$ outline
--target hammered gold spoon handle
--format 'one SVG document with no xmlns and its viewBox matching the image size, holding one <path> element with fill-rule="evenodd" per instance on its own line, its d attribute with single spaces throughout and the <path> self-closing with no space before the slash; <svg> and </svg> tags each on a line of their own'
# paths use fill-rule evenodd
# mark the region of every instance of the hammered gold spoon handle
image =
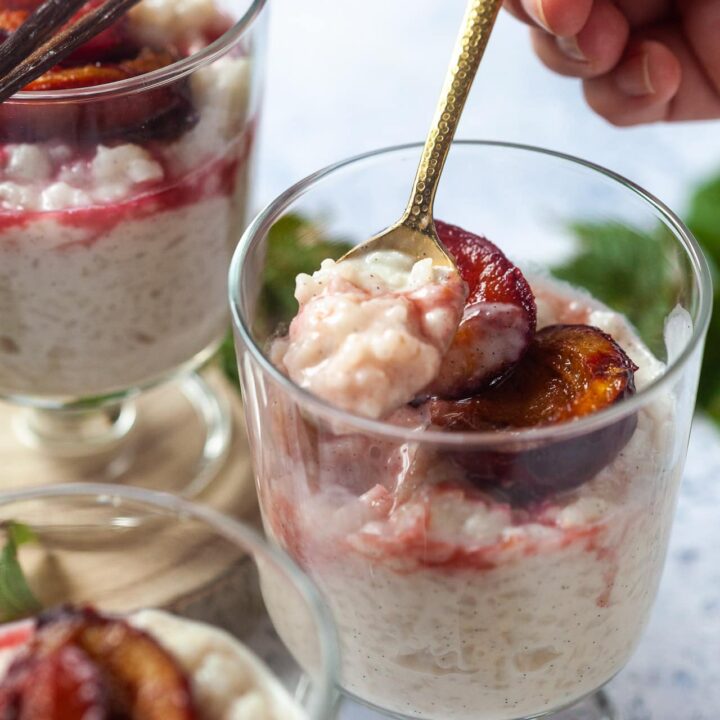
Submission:
<svg viewBox="0 0 720 720">
<path fill-rule="evenodd" d="M 467 98 L 496 20 L 502 0 L 469 0 L 461 33 L 458 39 L 439 102 L 416 175 L 409 203 L 400 220 L 389 229 L 351 250 L 343 259 L 381 250 L 399 250 L 417 258 L 432 257 L 436 264 L 455 267 L 455 263 L 449 256 L 438 239 L 433 220 L 433 205 L 441 174 Z"/>
<path fill-rule="evenodd" d="M 470 0 L 467 8 L 462 31 L 458 40 L 432 124 L 425 145 L 413 186 L 412 194 L 408 206 L 401 222 L 414 229 L 422 231 L 432 224 L 434 201 L 441 174 L 468 96 L 500 8 L 501 0 Z"/>
</svg>

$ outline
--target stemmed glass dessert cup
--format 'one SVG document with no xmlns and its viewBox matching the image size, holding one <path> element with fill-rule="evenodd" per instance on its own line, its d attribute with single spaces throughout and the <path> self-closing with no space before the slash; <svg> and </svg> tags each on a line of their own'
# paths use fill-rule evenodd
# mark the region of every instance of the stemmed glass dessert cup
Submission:
<svg viewBox="0 0 720 720">
<path fill-rule="evenodd" d="M 0 657 L 8 646 L 13 630 L 29 626 L 26 619 L 44 613 L 52 617 L 59 607 L 92 608 L 104 616 L 125 618 L 160 642 L 187 674 L 202 718 L 230 717 L 217 709 L 259 690 L 266 708 L 274 707 L 273 712 L 238 713 L 237 717 L 290 718 L 301 720 L 328 720 L 335 716 L 337 645 L 333 621 L 312 583 L 286 555 L 271 546 L 251 527 L 208 508 L 171 495 L 133 487 L 91 483 L 67 484 L 3 493 L 0 499 L 0 521 L 5 543 L 11 524 L 32 535 L 17 550 L 18 562 L 33 601 L 20 591 L 4 555 L 3 582 L 0 586 Z M 263 597 L 266 593 L 272 598 L 281 597 L 285 620 L 292 628 L 297 647 L 291 652 L 273 629 Z M 163 683 L 163 671 L 149 668 L 147 659 L 144 670 L 150 672 L 152 682 Z M 134 657 L 132 648 L 124 647 L 125 657 Z M 222 664 L 237 657 L 238 667 Z M 264 667 L 246 657 L 248 650 Z"/>
<path fill-rule="evenodd" d="M 22 443 L 12 450 L 14 461 L 28 445 L 42 462 L 44 477 L 120 481 L 191 494 L 199 492 L 215 474 L 230 445 L 231 421 L 228 405 L 198 370 L 212 357 L 229 328 L 226 287 L 229 259 L 245 224 L 263 75 L 267 0 L 210 0 L 181 4 L 168 0 L 142 3 L 129 12 L 131 40 L 144 48 L 128 66 L 148 72 L 104 84 L 64 88 L 65 71 L 0 105 L 0 396 L 27 409 L 14 417 L 13 425 Z M 173 380 L 171 400 L 187 420 L 187 436 L 195 439 L 179 467 L 166 468 L 161 448 L 170 432 L 134 402 L 138 395 Z M 20 459 L 2 480 L 6 487 L 25 483 L 32 461 Z M 49 469 L 44 457 L 59 459 Z"/>
<path fill-rule="evenodd" d="M 264 524 L 269 535 L 296 560 L 321 589 L 338 625 L 342 653 L 341 687 L 348 696 L 390 717 L 441 720 L 519 720 L 547 715 L 559 718 L 611 718 L 613 711 L 601 688 L 626 664 L 642 634 L 660 581 L 685 456 L 710 308 L 711 284 L 708 266 L 690 232 L 668 208 L 636 185 L 596 165 L 543 149 L 501 143 L 465 141 L 453 145 L 436 205 L 436 217 L 490 238 L 523 270 L 537 297 L 539 328 L 554 323 L 592 324 L 611 334 L 637 365 L 634 394 L 598 412 L 552 425 L 500 430 L 448 432 L 418 421 L 410 405 L 390 423 L 351 415 L 295 386 L 272 362 L 271 353 L 291 318 L 280 314 L 261 284 L 270 231 L 290 216 L 302 216 L 325 241 L 360 242 L 391 222 L 421 148 L 412 144 L 370 153 L 319 171 L 283 193 L 250 223 L 231 264 L 230 292 L 249 433 Z M 278 622 L 279 634 L 290 639 L 290 629 Z"/>
</svg>

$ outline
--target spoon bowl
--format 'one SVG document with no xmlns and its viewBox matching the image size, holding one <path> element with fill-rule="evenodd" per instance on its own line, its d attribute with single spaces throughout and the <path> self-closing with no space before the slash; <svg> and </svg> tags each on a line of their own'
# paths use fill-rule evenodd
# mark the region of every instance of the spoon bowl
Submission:
<svg viewBox="0 0 720 720">
<path fill-rule="evenodd" d="M 410 226 L 401 221 L 352 249 L 341 258 L 339 262 L 349 259 L 356 259 L 380 251 L 397 251 L 420 260 L 431 257 L 434 266 L 447 267 L 458 273 L 456 263 L 447 251 L 438 236 L 433 223 L 424 231 Z"/>
</svg>

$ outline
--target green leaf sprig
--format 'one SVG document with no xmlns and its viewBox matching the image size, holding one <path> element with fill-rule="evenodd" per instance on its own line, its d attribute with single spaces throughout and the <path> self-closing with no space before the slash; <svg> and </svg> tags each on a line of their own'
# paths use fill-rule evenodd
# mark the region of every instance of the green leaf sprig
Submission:
<svg viewBox="0 0 720 720">
<path fill-rule="evenodd" d="M 24 544 L 37 541 L 37 535 L 27 526 L 17 522 L 11 521 L 2 525 L 7 537 L 5 545 L 0 552 L 0 622 L 7 622 L 30 616 L 38 612 L 42 606 L 29 587 L 18 558 L 18 548 Z"/>
</svg>

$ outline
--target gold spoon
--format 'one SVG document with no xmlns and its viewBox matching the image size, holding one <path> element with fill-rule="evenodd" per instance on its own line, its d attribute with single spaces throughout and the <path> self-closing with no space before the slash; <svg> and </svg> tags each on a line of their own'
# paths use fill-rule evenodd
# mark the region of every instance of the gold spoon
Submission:
<svg viewBox="0 0 720 720">
<path fill-rule="evenodd" d="M 409 203 L 400 220 L 382 233 L 357 246 L 343 256 L 342 261 L 382 250 L 395 250 L 420 259 L 431 257 L 435 265 L 450 267 L 457 272 L 456 264 L 439 240 L 433 219 L 433 205 L 441 174 L 467 98 L 499 11 L 502 0 L 469 0 L 461 33 L 458 40 L 414 182 Z"/>
</svg>

